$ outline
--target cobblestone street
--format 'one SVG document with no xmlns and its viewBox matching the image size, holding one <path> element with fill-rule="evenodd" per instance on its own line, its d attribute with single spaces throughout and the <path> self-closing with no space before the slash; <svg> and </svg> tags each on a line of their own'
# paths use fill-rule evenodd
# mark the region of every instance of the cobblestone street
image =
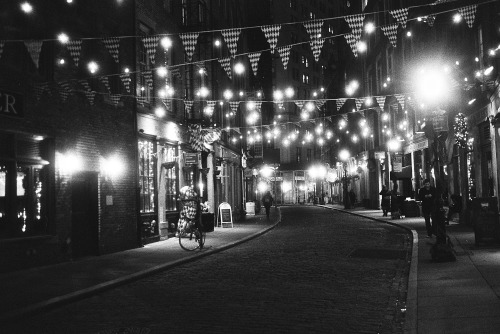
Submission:
<svg viewBox="0 0 500 334">
<path fill-rule="evenodd" d="M 11 325 L 2 333 L 286 333 L 402 333 L 412 234 L 402 228 L 318 207 L 303 206 L 299 207 L 282 207 L 282 221 L 275 229 L 247 243 L 89 298 Z"/>
</svg>

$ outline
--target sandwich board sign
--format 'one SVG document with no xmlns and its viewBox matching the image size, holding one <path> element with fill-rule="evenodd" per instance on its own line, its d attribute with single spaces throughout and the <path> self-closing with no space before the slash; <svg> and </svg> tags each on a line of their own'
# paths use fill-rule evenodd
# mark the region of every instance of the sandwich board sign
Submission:
<svg viewBox="0 0 500 334">
<path fill-rule="evenodd" d="M 232 229 L 233 225 L 233 222 L 231 206 L 228 202 L 224 202 L 219 205 L 218 212 L 217 225 L 218 227 L 220 222 L 220 227 L 224 227 L 224 224 L 230 224 Z"/>
</svg>

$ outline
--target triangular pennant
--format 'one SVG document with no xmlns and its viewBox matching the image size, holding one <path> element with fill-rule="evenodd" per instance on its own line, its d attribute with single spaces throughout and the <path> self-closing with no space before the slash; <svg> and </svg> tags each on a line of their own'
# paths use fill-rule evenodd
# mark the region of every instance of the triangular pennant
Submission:
<svg viewBox="0 0 500 334">
<path fill-rule="evenodd" d="M 389 12 L 404 29 L 406 28 L 408 13 L 408 8 L 404 8 L 402 9 L 398 9 L 390 11 Z"/>
<path fill-rule="evenodd" d="M 48 90 L 48 85 L 45 81 L 44 83 L 35 83 L 34 86 L 35 96 L 37 101 L 39 101 L 43 93 L 47 90 Z"/>
<path fill-rule="evenodd" d="M 143 75 L 145 79 L 146 83 L 150 89 L 153 89 L 153 75 L 152 70 L 148 70 L 143 72 Z"/>
<path fill-rule="evenodd" d="M 362 106 L 364 102 L 364 100 L 360 98 L 356 98 L 358 99 L 355 99 L 356 110 L 359 111 L 360 111 Z"/>
<path fill-rule="evenodd" d="M 304 23 L 303 24 L 310 36 L 310 40 L 312 41 L 316 39 L 321 37 L 321 29 L 324 22 L 323 20 L 317 20 L 313 21 L 308 21 Z"/>
<path fill-rule="evenodd" d="M 213 111 L 215 107 L 216 103 L 217 102 L 213 100 L 209 100 L 205 102 L 207 102 L 206 108 L 209 110 L 212 110 Z"/>
<path fill-rule="evenodd" d="M 433 27 L 435 20 L 435 15 L 428 15 L 426 19 L 429 26 L 432 27 Z"/>
<path fill-rule="evenodd" d="M 114 59 L 116 63 L 119 63 L 119 42 L 120 42 L 119 38 L 104 38 L 106 39 L 102 39 L 102 41 L 108 51 Z"/>
<path fill-rule="evenodd" d="M 305 101 L 303 100 L 295 100 L 294 102 L 300 110 L 301 109 L 302 109 L 305 103 Z"/>
<path fill-rule="evenodd" d="M 311 42 L 311 48 L 315 59 L 317 63 L 318 62 L 321 52 L 325 39 L 326 38 L 319 38 L 312 41 Z"/>
<path fill-rule="evenodd" d="M 120 73 L 120 78 L 127 92 L 130 93 L 130 85 L 131 81 L 130 74 L 128 73 L 122 73 L 121 75 Z"/>
<path fill-rule="evenodd" d="M 343 98 L 339 99 L 337 99 L 336 102 L 337 109 L 340 110 L 345 103 L 347 99 Z"/>
<path fill-rule="evenodd" d="M 472 28 L 474 23 L 476 11 L 477 11 L 477 5 L 469 5 L 471 6 L 461 7 L 463 8 L 458 8 L 458 11 L 460 14 L 465 20 L 470 28 Z"/>
<path fill-rule="evenodd" d="M 121 97 L 121 95 L 119 94 L 111 94 L 109 95 L 112 102 L 115 107 L 117 107 L 120 101 Z"/>
<path fill-rule="evenodd" d="M 85 91 L 85 94 L 90 104 L 90 105 L 94 105 L 94 101 L 96 92 L 94 91 L 92 91 L 88 90 L 90 91 Z"/>
<path fill-rule="evenodd" d="M 229 103 L 231 110 L 235 113 L 236 113 L 239 106 L 240 101 L 230 101 Z"/>
<path fill-rule="evenodd" d="M 202 151 L 205 149 L 204 144 L 204 139 L 202 134 L 201 127 L 198 123 L 193 125 L 189 125 L 188 129 L 189 139 L 189 143 L 192 149 L 196 151 Z"/>
<path fill-rule="evenodd" d="M 255 76 L 257 75 L 258 67 L 258 63 L 260 58 L 261 52 L 257 52 L 253 53 L 249 53 L 248 56 L 248 57 L 250 61 L 253 72 Z"/>
<path fill-rule="evenodd" d="M 346 33 L 344 36 L 344 37 L 351 48 L 352 51 L 355 57 L 359 56 L 358 55 L 357 50 L 357 45 L 358 41 L 356 37 L 351 33 Z"/>
<path fill-rule="evenodd" d="M 0 59 L 3 52 L 3 48 L 5 43 L 4 41 L 0 41 Z"/>
<path fill-rule="evenodd" d="M 192 56 L 194 52 L 199 34 L 199 32 L 191 32 L 187 33 L 183 33 L 179 34 L 180 39 L 181 39 L 184 46 L 184 48 L 188 58 L 188 61 L 191 62 Z"/>
<path fill-rule="evenodd" d="M 381 109 L 383 110 L 385 105 L 386 96 L 377 96 L 375 97 L 378 104 Z"/>
<path fill-rule="evenodd" d="M 401 107 L 402 108 L 406 107 L 405 106 L 405 96 L 401 94 L 398 94 L 394 95 Z"/>
<path fill-rule="evenodd" d="M 226 72 L 229 78 L 232 79 L 232 73 L 231 62 L 231 58 L 227 57 L 229 58 L 222 58 L 218 59 L 219 62 L 222 67 Z"/>
<path fill-rule="evenodd" d="M 82 42 L 81 40 L 69 40 L 67 44 L 67 48 L 74 61 L 75 64 L 78 68 L 80 55 L 81 50 Z"/>
<path fill-rule="evenodd" d="M 37 69 L 39 65 L 39 57 L 43 41 L 39 40 L 29 40 L 31 41 L 26 41 L 24 42 L 27 49 L 36 67 Z"/>
<path fill-rule="evenodd" d="M 317 108 L 320 109 L 321 109 L 326 102 L 326 100 L 324 99 L 319 99 L 315 101 L 316 103 Z"/>
<path fill-rule="evenodd" d="M 380 27 L 383 31 L 386 36 L 389 40 L 393 47 L 397 47 L 397 34 L 398 24 L 393 24 L 386 26 L 382 26 Z"/>
<path fill-rule="evenodd" d="M 281 27 L 281 26 L 282 25 L 278 24 L 277 25 L 273 25 L 265 26 L 262 27 L 262 30 L 270 45 L 271 53 L 276 47 Z"/>
<path fill-rule="evenodd" d="M 105 88 L 106 88 L 107 92 L 110 92 L 110 89 L 109 80 L 107 76 L 100 76 L 102 77 L 98 77 L 99 81 L 104 84 Z"/>
<path fill-rule="evenodd" d="M 288 46 L 279 47 L 276 49 L 280 55 L 282 59 L 282 64 L 283 62 L 284 69 L 287 69 L 288 62 L 289 60 L 291 45 L 286 45 Z"/>
<path fill-rule="evenodd" d="M 211 129 L 207 129 L 203 130 L 204 135 L 203 137 L 206 144 L 210 145 L 219 140 L 222 134 L 222 130 L 219 128 L 213 128 Z"/>
<path fill-rule="evenodd" d="M 58 84 L 58 91 L 60 95 L 61 99 L 62 102 L 66 102 L 66 101 L 70 94 L 70 87 L 68 82 L 62 82 Z"/>
<path fill-rule="evenodd" d="M 346 21 L 351 29 L 353 35 L 354 35 L 358 40 L 361 35 L 363 27 L 363 22 L 365 18 L 365 14 L 361 14 L 357 15 L 352 15 L 344 17 Z"/>
<path fill-rule="evenodd" d="M 148 37 L 144 37 L 142 40 L 143 43 L 147 53 L 149 55 L 151 62 L 154 66 L 155 60 L 156 50 L 159 40 L 159 36 L 150 36 Z"/>
<path fill-rule="evenodd" d="M 193 104 L 194 101 L 190 100 L 184 100 L 185 111 L 188 115 L 190 113 L 192 108 Z"/>
<path fill-rule="evenodd" d="M 241 29 L 237 28 L 235 29 L 230 29 L 222 30 L 221 32 L 227 45 L 231 55 L 233 56 L 236 54 L 237 48 L 237 44 L 239 36 L 241 32 Z"/>
</svg>

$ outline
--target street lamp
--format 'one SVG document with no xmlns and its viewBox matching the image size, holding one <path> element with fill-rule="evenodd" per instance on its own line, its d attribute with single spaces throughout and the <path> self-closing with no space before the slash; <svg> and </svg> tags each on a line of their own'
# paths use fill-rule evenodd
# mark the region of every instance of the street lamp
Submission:
<svg viewBox="0 0 500 334">
<path fill-rule="evenodd" d="M 346 149 L 344 149 L 339 152 L 339 158 L 343 163 L 344 174 L 343 181 L 343 193 L 344 205 L 345 209 L 349 209 L 351 205 L 348 192 L 348 185 L 349 183 L 347 173 L 348 166 L 348 162 L 350 157 L 350 152 Z"/>
</svg>

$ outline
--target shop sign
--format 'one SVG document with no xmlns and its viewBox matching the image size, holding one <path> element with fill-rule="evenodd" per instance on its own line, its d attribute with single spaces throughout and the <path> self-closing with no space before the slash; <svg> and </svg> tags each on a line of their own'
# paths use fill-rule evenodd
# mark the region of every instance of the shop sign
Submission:
<svg viewBox="0 0 500 334">
<path fill-rule="evenodd" d="M 15 93 L 0 90 L 0 115 L 16 117 L 20 118 L 24 117 L 23 102 L 22 95 Z"/>
<path fill-rule="evenodd" d="M 185 165 L 197 165 L 199 160 L 199 154 L 197 153 L 185 153 L 184 159 L 185 163 Z"/>
<path fill-rule="evenodd" d="M 393 165 L 393 172 L 402 172 L 402 155 L 396 155 L 394 156 Z"/>
<path fill-rule="evenodd" d="M 385 151 L 379 151 L 375 152 L 375 159 L 381 160 L 385 159 Z"/>
</svg>

